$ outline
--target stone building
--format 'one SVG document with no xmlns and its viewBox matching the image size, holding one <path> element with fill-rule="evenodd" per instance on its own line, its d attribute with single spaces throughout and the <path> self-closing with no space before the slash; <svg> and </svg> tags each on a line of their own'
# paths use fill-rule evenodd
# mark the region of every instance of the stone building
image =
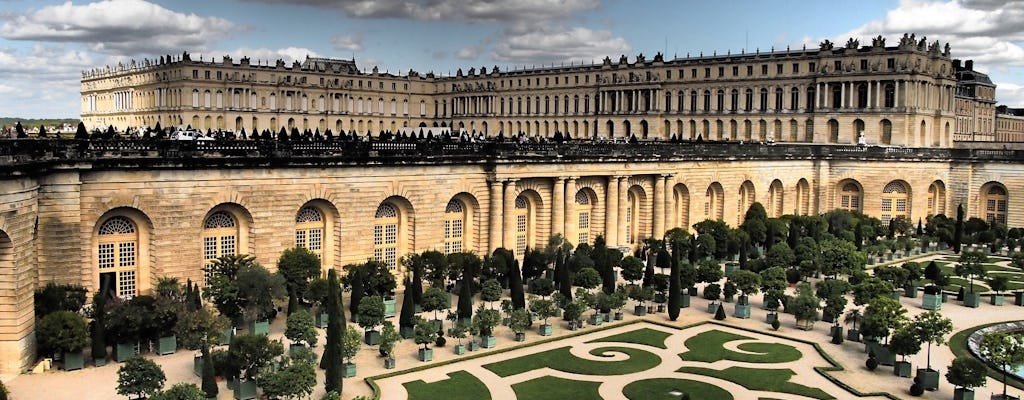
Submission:
<svg viewBox="0 0 1024 400">
<path fill-rule="evenodd" d="M 769 216 L 816 214 L 843 207 L 887 220 L 905 215 L 913 221 L 965 206 L 968 215 L 1024 227 L 1024 209 L 1012 199 L 1024 185 L 1021 150 L 952 148 L 957 83 L 948 48 L 906 36 L 893 48 L 877 37 L 870 46 L 822 44 L 818 49 L 703 56 L 666 60 L 661 55 L 590 65 L 507 71 L 472 69 L 452 77 L 415 74 L 359 73 L 353 61 L 313 59 L 291 65 L 193 61 L 186 55 L 84 74 L 82 119 L 91 127 L 170 126 L 257 131 L 287 128 L 364 132 L 440 125 L 477 132 L 552 136 L 557 130 L 578 139 L 635 136 L 648 139 L 683 138 L 681 142 L 642 140 L 638 143 L 578 140 L 563 144 L 399 142 L 151 141 L 0 140 L 0 371 L 19 371 L 34 359 L 33 290 L 49 282 L 81 284 L 93 292 L 106 280 L 124 297 L 149 292 L 161 276 L 204 282 L 203 265 L 222 254 L 250 254 L 272 270 L 282 250 L 301 245 L 321 255 L 324 270 L 377 257 L 401 275 L 401 256 L 430 249 L 484 253 L 503 246 L 521 255 L 527 247 L 542 246 L 550 235 L 560 233 L 576 244 L 604 235 L 610 245 L 630 248 L 673 227 L 688 229 L 704 219 L 720 219 L 735 227 L 753 202 L 764 203 Z"/>
<path fill-rule="evenodd" d="M 961 60 L 953 60 L 953 66 L 957 80 L 956 97 L 956 123 L 954 135 L 954 141 L 996 141 L 996 110 L 995 87 L 988 75 L 974 70 L 973 61 L 968 59 L 961 67 Z"/>
<path fill-rule="evenodd" d="M 996 123 L 995 142 L 1004 142 L 1019 143 L 1024 142 L 1024 109 L 1014 108 L 1010 108 L 1006 106 L 999 106 L 996 111 L 995 120 Z"/>
</svg>

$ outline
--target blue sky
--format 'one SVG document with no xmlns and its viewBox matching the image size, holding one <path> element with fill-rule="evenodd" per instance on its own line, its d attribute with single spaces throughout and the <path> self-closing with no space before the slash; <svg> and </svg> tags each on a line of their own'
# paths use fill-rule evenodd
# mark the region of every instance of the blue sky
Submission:
<svg viewBox="0 0 1024 400">
<path fill-rule="evenodd" d="M 79 112 L 79 78 L 82 70 L 188 51 L 195 57 L 248 56 L 255 60 L 302 59 L 307 55 L 356 59 L 358 67 L 368 70 L 375 66 L 392 72 L 413 70 L 446 74 L 457 69 L 497 65 L 503 69 L 551 64 L 599 61 L 606 56 L 664 53 L 668 56 L 730 51 L 736 52 L 817 46 L 823 38 L 843 43 L 852 36 L 866 43 L 879 33 L 894 43 L 905 31 L 951 44 L 954 58 L 976 59 L 975 68 L 990 74 L 996 84 L 999 103 L 1024 108 L 1024 1 L 976 0 L 929 1 L 923 0 L 834 2 L 816 1 L 552 0 L 106 0 L 98 1 L 0 0 L 0 116 L 41 117 L 77 117 Z"/>
</svg>

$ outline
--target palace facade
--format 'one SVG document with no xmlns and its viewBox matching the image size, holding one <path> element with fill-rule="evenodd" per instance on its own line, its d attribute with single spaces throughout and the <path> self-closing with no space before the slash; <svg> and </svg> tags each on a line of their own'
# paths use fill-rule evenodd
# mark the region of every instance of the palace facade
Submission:
<svg viewBox="0 0 1024 400">
<path fill-rule="evenodd" d="M 188 55 L 87 73 L 82 81 L 82 118 L 89 127 L 189 126 L 250 132 L 286 128 L 371 132 L 438 125 L 497 135 L 553 136 L 557 130 L 578 139 L 639 137 L 639 143 L 575 140 L 567 143 L 425 142 L 130 141 L 4 140 L 0 147 L 0 372 L 20 372 L 35 359 L 33 291 L 49 282 L 79 284 L 92 291 L 107 282 L 123 297 L 150 292 L 159 276 L 204 282 L 203 265 L 224 254 L 250 254 L 272 270 L 282 250 L 301 245 L 320 255 L 325 270 L 377 257 L 400 275 L 402 255 L 426 250 L 487 252 L 503 246 L 521 255 L 527 247 L 542 246 L 550 235 L 561 234 L 575 244 L 604 235 L 610 245 L 630 248 L 669 229 L 715 218 L 736 226 L 751 203 L 761 202 L 770 216 L 815 214 L 838 208 L 860 211 L 885 221 L 906 215 L 912 222 L 964 206 L 968 215 L 1024 227 L 1024 207 L 1014 198 L 1024 186 L 1023 150 L 953 148 L 958 83 L 947 47 L 906 36 L 893 48 L 877 37 L 870 46 L 821 44 L 820 49 L 653 59 L 524 70 L 471 69 L 452 77 L 360 73 L 352 60 L 311 59 L 291 65 L 192 61 Z M 674 136 L 691 142 L 656 141 Z"/>
</svg>

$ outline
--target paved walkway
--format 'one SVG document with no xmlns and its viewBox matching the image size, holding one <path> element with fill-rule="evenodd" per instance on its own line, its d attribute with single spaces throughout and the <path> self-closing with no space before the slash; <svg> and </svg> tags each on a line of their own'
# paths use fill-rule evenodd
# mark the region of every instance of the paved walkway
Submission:
<svg viewBox="0 0 1024 400">
<path fill-rule="evenodd" d="M 829 344 L 829 323 L 818 322 L 811 331 L 797 330 L 792 315 L 780 314 L 782 328 L 775 334 L 816 342 L 845 370 L 831 373 L 843 382 L 863 392 L 886 392 L 901 398 L 911 399 L 908 390 L 913 380 L 892 376 L 892 367 L 882 367 L 870 372 L 863 365 L 866 358 L 862 344 L 848 341 L 841 345 Z M 3 380 L 16 400 L 53 399 L 97 400 L 124 398 L 116 394 L 117 363 L 102 367 L 70 372 L 56 371 L 32 375 L 4 376 Z M 983 304 L 977 309 L 963 307 L 953 300 L 943 305 L 942 313 L 954 321 L 954 332 L 988 323 L 1024 319 L 1024 307 Z M 347 399 L 360 395 L 369 396 L 373 393 L 362 378 L 393 372 L 385 369 L 376 347 L 364 346 L 355 360 L 359 368 L 357 378 L 345 379 L 343 397 Z M 191 373 L 194 352 L 183 350 L 172 355 L 164 356 L 145 355 L 162 365 L 169 384 L 179 382 L 200 383 L 200 379 Z M 751 296 L 752 319 L 731 318 L 732 304 L 724 304 L 731 316 L 724 322 L 729 325 L 768 333 L 772 330 L 764 320 L 766 312 L 760 308 L 761 295 Z M 681 327 L 713 318 L 706 311 L 707 300 L 694 297 L 690 308 L 683 309 L 678 320 L 672 324 Z M 425 365 L 417 359 L 417 346 L 409 339 L 398 344 L 396 355 L 398 369 L 406 369 Z M 932 366 L 944 373 L 954 356 L 947 346 L 932 346 Z M 545 349 L 573 344 L 583 339 L 574 338 L 501 354 L 500 358 L 512 358 Z M 508 328 L 500 327 L 494 332 L 498 338 L 498 348 L 478 351 L 486 353 L 500 351 L 513 345 L 513 334 Z M 953 387 L 942 377 L 939 391 L 925 393 L 920 399 L 952 399 Z M 437 379 L 444 379 L 443 371 L 468 369 L 479 363 L 474 361 L 423 371 Z M 987 399 L 990 393 L 1002 393 L 1002 384 L 990 377 L 987 386 L 976 391 L 976 399 Z M 434 364 L 458 357 L 451 349 L 456 339 L 449 339 L 449 346 L 434 350 Z M 402 386 L 389 380 L 382 383 L 382 393 L 389 398 L 401 398 Z M 911 317 L 923 311 L 920 299 L 904 298 L 899 299 Z M 564 322 L 552 317 L 555 337 L 569 333 Z M 282 338 L 284 319 L 280 318 L 271 326 L 272 338 Z M 318 381 L 312 398 L 317 399 L 323 394 L 323 371 L 318 369 Z M 908 358 L 916 368 L 923 366 L 926 355 L 923 349 L 919 354 Z M 221 382 L 219 399 L 231 399 L 231 391 Z M 608 388 L 620 388 L 625 377 L 610 377 L 602 381 L 617 382 Z M 665 313 L 643 317 L 654 321 L 668 322 Z M 527 343 L 542 339 L 534 330 L 527 333 Z M 320 351 L 325 340 L 324 331 L 320 330 L 320 345 L 315 350 Z M 533 371 L 515 379 L 526 379 L 540 372 Z M 626 311 L 626 322 L 639 318 Z M 1023 396 L 1022 391 L 1011 387 L 1009 393 Z M 738 364 L 722 360 L 722 368 Z M 816 363 L 798 368 L 810 368 L 821 364 Z M 812 380 L 800 383 L 814 385 L 816 381 Z M 925 262 L 933 255 L 917 260 Z M 612 333 L 608 330 L 599 335 L 604 336 Z M 494 385 L 496 391 L 505 386 Z M 631 311 L 632 304 L 625 308 Z M 785 398 L 772 394 L 774 398 Z"/>
</svg>

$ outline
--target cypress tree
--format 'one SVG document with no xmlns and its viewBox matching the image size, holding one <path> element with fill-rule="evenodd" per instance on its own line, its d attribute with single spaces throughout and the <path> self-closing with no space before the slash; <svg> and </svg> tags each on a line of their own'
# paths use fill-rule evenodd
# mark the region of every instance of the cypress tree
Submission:
<svg viewBox="0 0 1024 400">
<path fill-rule="evenodd" d="M 791 249 L 795 249 L 800 239 L 800 232 L 799 230 L 800 226 L 795 219 L 790 222 L 788 235 L 787 239 L 787 243 Z"/>
<path fill-rule="evenodd" d="M 919 237 L 923 235 L 924 231 L 923 232 L 922 220 L 920 217 L 917 225 L 916 234 Z"/>
<path fill-rule="evenodd" d="M 954 253 L 960 253 L 961 249 L 961 244 L 963 232 L 964 218 L 964 212 L 963 205 L 959 204 L 957 210 L 957 217 L 954 229 L 953 242 L 952 244 Z"/>
<path fill-rule="evenodd" d="M 741 269 L 746 269 L 746 265 L 748 260 L 748 249 L 750 245 L 749 241 L 745 239 L 741 243 L 739 250 L 738 263 Z"/>
<path fill-rule="evenodd" d="M 861 223 L 858 223 L 855 229 L 854 242 L 857 250 L 862 252 L 863 244 L 863 227 Z"/>
<path fill-rule="evenodd" d="M 518 260 L 513 260 L 509 273 L 510 296 L 513 305 L 513 309 L 525 309 L 525 300 L 522 277 Z"/>
<path fill-rule="evenodd" d="M 418 255 L 413 257 L 413 266 L 412 264 L 413 273 L 411 291 L 411 296 L 415 305 L 422 305 L 423 286 L 422 285 L 422 276 L 424 265 L 423 258 Z"/>
<path fill-rule="evenodd" d="M 556 269 L 560 269 L 561 273 L 559 277 L 559 291 L 565 298 L 571 300 L 572 298 L 572 287 L 571 274 L 567 266 L 565 266 L 565 256 L 559 248 L 556 260 Z"/>
<path fill-rule="evenodd" d="M 688 256 L 690 265 L 696 265 L 698 258 L 698 244 L 696 238 L 698 237 L 695 235 L 691 236 L 690 249 Z"/>
<path fill-rule="evenodd" d="M 350 277 L 350 283 L 352 287 L 351 291 L 349 311 L 354 321 L 358 321 L 358 305 L 361 301 L 365 293 L 363 277 L 365 270 L 365 264 L 351 269 L 349 273 Z"/>
<path fill-rule="evenodd" d="M 80 122 L 77 127 L 76 133 L 75 135 L 75 139 L 82 140 L 88 139 L 89 135 L 87 131 L 83 122 Z"/>
<path fill-rule="evenodd" d="M 293 292 L 288 294 L 287 315 L 290 315 L 294 312 L 298 310 L 298 300 L 296 294 Z"/>
<path fill-rule="evenodd" d="M 459 297 L 457 305 L 457 313 L 459 320 L 466 321 L 471 320 L 472 314 L 473 293 L 472 289 L 473 279 L 470 273 L 468 264 L 464 269 L 461 282 L 460 283 Z"/>
<path fill-rule="evenodd" d="M 671 266 L 668 299 L 668 307 L 669 319 L 673 321 L 677 320 L 680 312 L 681 303 L 680 272 L 680 267 L 678 258 L 674 255 L 678 254 L 678 249 L 673 249 L 673 255 L 670 261 Z"/>
<path fill-rule="evenodd" d="M 400 328 L 413 329 L 415 325 L 415 305 L 411 296 L 406 294 L 403 298 L 402 308 L 400 309 L 399 324 Z M 406 277 L 403 282 L 403 287 L 409 288 L 411 285 L 410 279 Z"/>
<path fill-rule="evenodd" d="M 197 310 L 202 308 L 202 304 L 201 293 L 199 288 L 198 283 L 193 283 L 192 299 L 193 307 Z"/>
<path fill-rule="evenodd" d="M 106 294 L 104 290 L 101 290 L 93 296 L 93 300 L 94 318 L 92 324 L 92 330 L 91 353 L 94 360 L 105 360 L 107 356 L 105 336 L 105 316 Z"/>
<path fill-rule="evenodd" d="M 726 319 L 726 314 L 724 305 L 720 304 L 715 314 L 714 319 L 717 320 L 721 321 Z"/>
<path fill-rule="evenodd" d="M 201 350 L 203 362 L 202 367 L 202 375 L 201 388 L 208 399 L 217 397 L 219 393 L 219 389 L 215 377 L 215 372 L 212 357 L 210 357 L 209 344 L 204 341 Z"/>
<path fill-rule="evenodd" d="M 656 257 L 649 257 L 647 262 L 645 268 L 642 280 L 642 287 L 649 287 L 653 286 L 653 281 L 655 274 L 654 270 L 656 262 Z M 655 260 L 650 259 L 654 258 Z"/>
<path fill-rule="evenodd" d="M 775 242 L 775 238 L 776 232 L 775 224 L 770 221 L 769 220 L 767 228 L 765 244 L 765 252 L 770 251 Z"/>
<path fill-rule="evenodd" d="M 342 393 L 342 351 L 341 347 L 346 323 L 344 316 L 343 307 L 337 276 L 335 269 L 330 269 L 328 275 L 328 287 L 327 310 L 329 318 L 326 339 L 326 343 L 321 363 L 321 367 L 325 368 L 325 392 L 333 391 Z"/>
</svg>

